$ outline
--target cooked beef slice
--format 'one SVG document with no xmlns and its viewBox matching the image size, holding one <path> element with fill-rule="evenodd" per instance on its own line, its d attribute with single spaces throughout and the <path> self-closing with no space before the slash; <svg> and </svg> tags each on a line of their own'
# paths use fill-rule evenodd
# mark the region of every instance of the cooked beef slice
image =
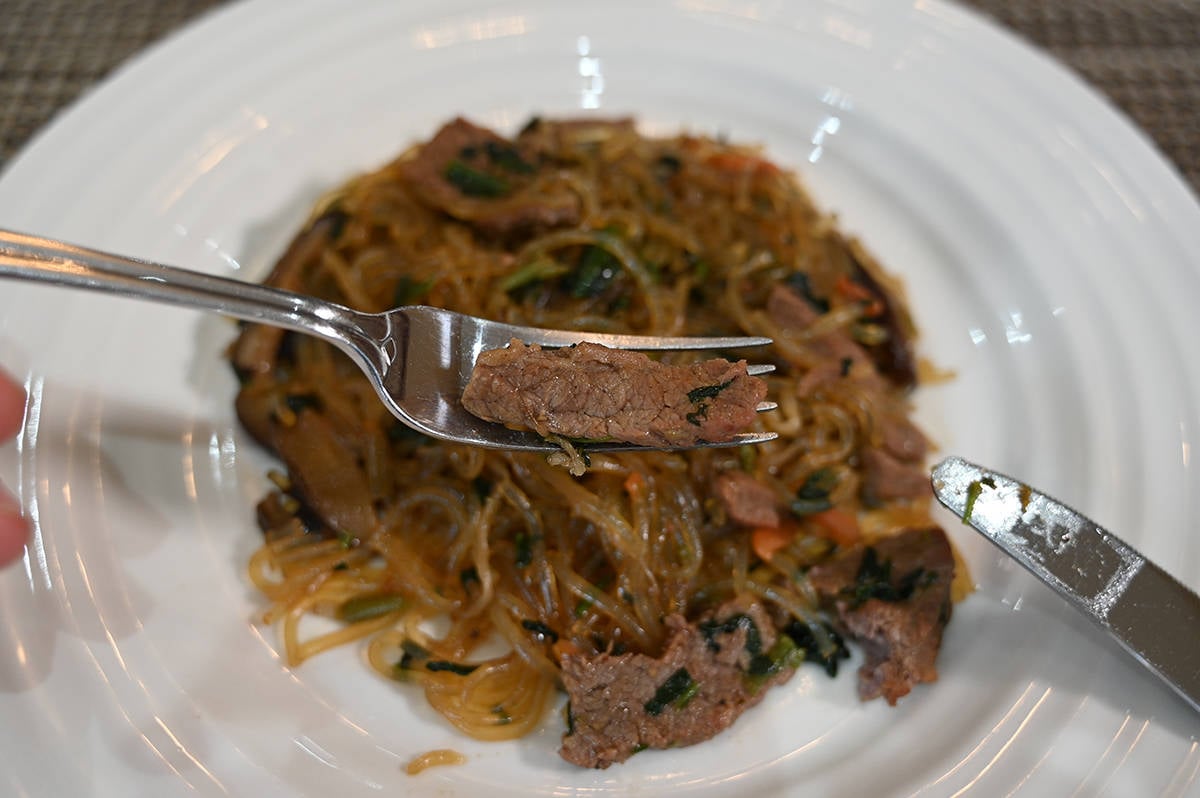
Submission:
<svg viewBox="0 0 1200 798">
<path fill-rule="evenodd" d="M 879 372 L 898 387 L 913 388 L 917 381 L 916 361 L 912 344 L 913 326 L 903 307 L 875 275 L 878 266 L 868 267 L 873 261 L 857 241 L 842 239 L 854 268 L 852 280 L 861 285 L 881 303 L 882 311 L 872 321 L 882 326 L 888 334 L 880 343 L 865 347 Z"/>
<path fill-rule="evenodd" d="M 920 431 L 902 415 L 886 414 L 878 417 L 880 442 L 876 445 L 864 445 L 859 455 L 865 471 L 861 498 L 871 506 L 895 499 L 920 498 L 929 495 L 931 489 L 924 461 L 927 443 Z M 881 378 L 866 350 L 846 332 L 841 330 L 813 338 L 808 344 L 826 365 L 817 367 L 801 378 L 800 391 L 802 396 L 845 378 L 842 373 L 852 370 L 852 378 L 864 392 L 873 393 L 887 391 L 887 382 Z M 780 284 L 774 287 L 768 297 L 767 310 L 769 317 L 784 330 L 802 331 L 818 320 L 820 314 L 807 299 L 786 285 Z"/>
<path fill-rule="evenodd" d="M 645 748 L 664 748 L 689 745 L 709 739 L 731 725 L 748 708 L 761 700 L 770 686 L 789 680 L 797 662 L 790 638 L 778 635 L 765 611 L 759 604 L 731 602 L 700 622 L 689 623 L 679 614 L 665 619 L 671 634 L 662 656 L 652 657 L 637 653 L 585 655 L 569 654 L 562 658 L 562 680 L 569 699 L 569 719 L 560 754 L 568 761 L 584 767 L 605 768 Z"/>
<path fill-rule="evenodd" d="M 861 495 L 867 505 L 874 506 L 893 500 L 927 497 L 932 491 L 929 474 L 922 460 L 903 460 L 884 448 L 867 446 L 859 454 L 864 474 Z"/>
<path fill-rule="evenodd" d="M 799 333 L 805 330 L 820 318 L 820 313 L 806 298 L 781 282 L 773 287 L 768 296 L 766 308 L 768 317 L 783 330 Z M 836 330 L 829 333 L 815 337 L 807 342 L 816 356 L 835 364 L 840 372 L 844 361 L 849 361 L 851 365 L 870 361 L 863 348 L 845 330 Z"/>
<path fill-rule="evenodd" d="M 580 217 L 581 207 L 579 196 L 563 182 L 537 183 L 538 167 L 536 154 L 518 146 L 489 130 L 458 117 L 441 128 L 437 134 L 402 165 L 402 176 L 406 183 L 423 202 L 469 224 L 485 234 L 501 236 L 511 233 L 552 228 L 577 223 Z"/>
<path fill-rule="evenodd" d="M 329 528 L 349 539 L 365 538 L 376 531 L 379 525 L 366 473 L 353 449 L 336 430 L 326 415 L 307 407 L 292 413 L 293 418 L 286 424 L 281 421 L 277 410 L 287 399 L 275 384 L 264 378 L 243 386 L 236 399 L 235 406 L 239 419 L 253 437 L 280 457 L 287 466 L 293 481 L 291 492 Z"/>
<path fill-rule="evenodd" d="M 928 448 L 928 441 L 923 432 L 910 420 L 904 415 L 896 413 L 881 413 L 875 419 L 878 429 L 882 449 L 898 459 L 910 462 L 923 462 Z"/>
<path fill-rule="evenodd" d="M 859 671 L 859 695 L 865 701 L 882 695 L 892 706 L 916 684 L 937 680 L 936 660 L 944 629 L 951 615 L 950 589 L 954 571 L 953 553 L 943 530 L 936 528 L 908 530 L 866 546 L 855 547 L 810 570 L 807 576 L 822 598 L 831 605 L 842 633 L 862 644 L 866 659 Z"/>
<path fill-rule="evenodd" d="M 745 361 L 732 362 L 716 359 L 685 365 L 669 365 L 652 360 L 644 354 L 588 343 L 557 349 L 547 349 L 513 340 L 507 348 L 481 352 L 461 400 L 465 408 L 476 416 L 516 428 L 531 429 L 544 436 L 557 435 L 576 440 L 607 440 L 654 446 L 683 446 L 701 441 L 726 442 L 754 423 L 757 405 L 766 395 L 766 383 L 747 374 Z"/>
<path fill-rule="evenodd" d="M 903 414 L 882 412 L 875 416 L 877 444 L 863 446 L 859 455 L 864 474 L 861 493 L 864 503 L 871 506 L 898 499 L 924 498 L 930 496 L 932 491 L 928 470 L 925 464 L 928 442 L 923 433 Z"/>
<path fill-rule="evenodd" d="M 770 487 L 759 482 L 746 472 L 724 472 L 714 480 L 714 493 L 723 505 L 730 520 L 737 524 L 748 527 L 769 527 L 774 528 L 780 526 L 780 519 L 777 499 Z"/>
<path fill-rule="evenodd" d="M 882 327 L 886 334 L 881 342 L 867 346 L 860 344 L 847 330 L 837 330 L 815 338 L 807 343 L 815 353 L 834 362 L 849 360 L 851 364 L 870 363 L 872 373 L 880 375 L 894 386 L 907 389 L 916 385 L 916 363 L 912 345 L 911 324 L 890 294 L 861 262 L 860 256 L 866 257 L 856 244 L 843 242 L 837 246 L 851 253 L 852 276 L 850 280 L 875 299 L 880 310 L 867 321 Z M 774 287 L 768 297 L 767 312 L 772 321 L 784 329 L 798 332 L 810 327 L 822 314 L 807 298 L 782 282 Z"/>
<path fill-rule="evenodd" d="M 265 281 L 267 285 L 291 291 L 301 291 L 305 272 L 318 258 L 329 242 L 336 238 L 338 230 L 344 222 L 345 216 L 335 211 L 329 211 L 318 218 L 306 229 L 296 236 Z M 255 375 L 267 375 L 274 369 L 286 336 L 293 333 L 277 326 L 250 323 L 246 325 L 232 347 L 230 358 L 235 371 L 243 381 Z"/>
</svg>

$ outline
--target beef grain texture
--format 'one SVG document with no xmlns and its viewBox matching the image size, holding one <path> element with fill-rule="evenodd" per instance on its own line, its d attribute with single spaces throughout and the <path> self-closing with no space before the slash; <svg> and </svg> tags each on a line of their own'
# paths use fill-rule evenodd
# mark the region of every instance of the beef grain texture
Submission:
<svg viewBox="0 0 1200 798">
<path fill-rule="evenodd" d="M 720 358 L 687 365 L 668 365 L 650 359 L 644 354 L 587 343 L 560 349 L 547 349 L 513 340 L 507 348 L 481 352 L 462 398 L 463 407 L 478 417 L 517 428 L 531 429 L 543 436 L 556 435 L 578 440 L 611 440 L 651 446 L 685 446 L 701 441 L 720 442 L 729 440 L 755 422 L 757 404 L 766 396 L 766 383 L 746 373 L 746 361 L 730 362 Z"/>
<path fill-rule="evenodd" d="M 887 572 L 887 580 L 869 579 L 862 568 L 868 547 L 857 547 L 809 570 L 809 579 L 820 595 L 833 606 L 841 631 L 862 645 L 866 660 L 859 671 L 859 694 L 863 701 L 882 696 L 892 706 L 918 683 L 937 681 L 936 659 L 952 606 L 950 590 L 954 572 L 953 553 L 944 532 L 938 528 L 908 530 L 873 543 L 874 561 Z"/>
<path fill-rule="evenodd" d="M 746 679 L 751 657 L 747 644 L 752 633 L 759 638 L 751 647 L 769 651 L 778 636 L 765 610 L 758 604 L 739 605 L 733 602 L 719 609 L 711 618 L 724 622 L 732 618 L 747 619 L 732 629 L 704 635 L 700 623 L 689 623 L 679 614 L 665 619 L 671 634 L 663 655 L 655 658 L 640 654 L 565 655 L 562 660 L 562 680 L 570 701 L 571 720 L 559 754 L 573 764 L 593 768 L 606 768 L 645 748 L 664 748 L 690 745 L 707 740 L 729 727 L 747 709 L 760 701 L 771 686 L 787 681 L 795 670 L 787 666 L 756 682 Z M 688 672 L 698 689 L 683 706 L 668 702 L 657 715 L 646 710 L 663 684 L 682 668 Z"/>
</svg>

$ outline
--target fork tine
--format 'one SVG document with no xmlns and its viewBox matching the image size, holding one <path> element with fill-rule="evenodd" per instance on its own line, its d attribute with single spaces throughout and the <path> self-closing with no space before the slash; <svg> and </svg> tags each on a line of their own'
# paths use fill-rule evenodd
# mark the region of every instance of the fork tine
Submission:
<svg viewBox="0 0 1200 798">
<path fill-rule="evenodd" d="M 778 434 L 773 431 L 763 433 L 739 433 L 729 440 L 720 442 L 701 441 L 685 449 L 714 448 L 729 448 L 744 445 L 752 445 L 767 442 L 779 438 Z M 621 451 L 679 451 L 679 447 L 640 446 L 631 444 L 619 443 L 599 443 L 586 446 L 587 451 L 592 454 Z"/>
<path fill-rule="evenodd" d="M 776 366 L 772 364 L 752 364 L 747 366 L 747 374 L 750 376 L 761 376 L 776 371 Z"/>
<path fill-rule="evenodd" d="M 773 432 L 767 433 L 743 433 L 739 434 L 731 441 L 727 444 L 709 444 L 707 445 L 721 447 L 739 445 L 749 445 L 767 442 L 778 438 L 778 434 Z"/>
<path fill-rule="evenodd" d="M 645 336 L 613 336 L 617 341 L 607 345 L 616 348 L 636 349 L 651 351 L 684 350 L 708 350 L 733 349 L 771 345 L 772 338 L 759 336 L 723 337 L 667 337 Z M 618 339 L 628 339 L 623 342 Z"/>
<path fill-rule="evenodd" d="M 700 350 L 735 349 L 768 345 L 773 342 L 771 338 L 760 336 L 715 337 L 703 336 L 664 336 L 632 335 L 545 329 L 492 322 L 485 322 L 491 329 L 491 337 L 502 336 L 505 344 L 509 338 L 517 338 L 528 344 L 537 344 L 544 347 L 562 347 L 585 342 L 597 343 L 611 348 L 650 351 Z"/>
<path fill-rule="evenodd" d="M 756 412 L 760 413 L 772 411 L 778 408 L 778 403 L 771 401 L 762 401 L 756 407 Z"/>
</svg>

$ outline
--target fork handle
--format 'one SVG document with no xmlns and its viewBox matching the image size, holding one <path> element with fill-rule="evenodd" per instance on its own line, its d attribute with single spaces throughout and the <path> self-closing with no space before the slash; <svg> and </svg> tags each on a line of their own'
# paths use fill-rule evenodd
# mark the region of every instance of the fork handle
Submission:
<svg viewBox="0 0 1200 798">
<path fill-rule="evenodd" d="M 361 313 L 340 305 L 280 289 L 201 273 L 99 251 L 59 241 L 0 229 L 0 276 L 91 290 L 210 311 L 237 318 L 316 335 L 337 345 L 362 364 L 363 349 L 357 342 L 371 338 L 366 328 L 377 324 L 379 317 Z"/>
</svg>

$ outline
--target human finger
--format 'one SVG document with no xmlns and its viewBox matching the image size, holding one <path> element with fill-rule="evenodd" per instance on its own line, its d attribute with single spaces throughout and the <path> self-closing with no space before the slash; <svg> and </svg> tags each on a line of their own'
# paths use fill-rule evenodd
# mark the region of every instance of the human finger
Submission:
<svg viewBox="0 0 1200 798">
<path fill-rule="evenodd" d="M 22 517 L 19 504 L 15 498 L 0 485 L 0 568 L 21 556 L 28 537 L 29 529 L 27 520 Z"/>
<path fill-rule="evenodd" d="M 22 425 L 26 400 L 25 389 L 13 378 L 5 372 L 0 369 L 0 443 L 14 437 Z"/>
<path fill-rule="evenodd" d="M 22 516 L 19 502 L 0 484 L 0 567 L 20 557 L 28 537 L 28 523 Z M 4 371 L 0 370 L 0 443 L 16 436 L 22 424 L 26 399 L 25 391 L 19 383 Z"/>
</svg>

